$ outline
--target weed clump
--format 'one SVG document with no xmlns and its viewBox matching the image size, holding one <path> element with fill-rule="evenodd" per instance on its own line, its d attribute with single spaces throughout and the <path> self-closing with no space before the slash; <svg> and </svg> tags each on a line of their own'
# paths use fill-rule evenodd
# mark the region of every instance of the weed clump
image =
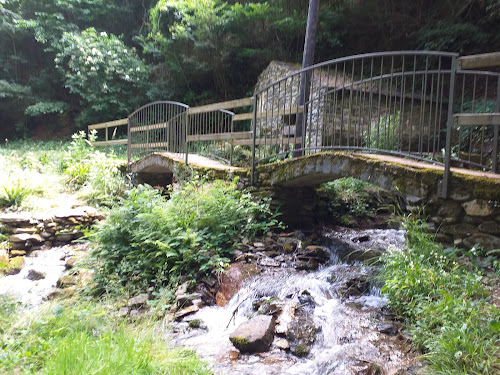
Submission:
<svg viewBox="0 0 500 375">
<path fill-rule="evenodd" d="M 145 322 L 134 325 L 126 324 L 124 320 L 110 315 L 108 311 L 94 303 L 75 302 L 71 305 L 61 304 L 47 306 L 31 316 L 16 316 L 16 304 L 0 296 L 0 340 L 2 347 L 0 366 L 0 373 L 74 374 L 88 374 L 95 373 L 112 375 L 131 374 L 207 374 L 211 373 L 205 364 L 199 361 L 193 352 L 171 348 L 156 337 L 154 324 Z"/>
<path fill-rule="evenodd" d="M 92 143 L 96 140 L 97 134 L 95 130 L 89 133 L 89 138 L 87 141 L 85 132 L 81 131 L 72 135 L 72 141 L 66 151 L 65 156 L 61 164 L 61 168 L 63 172 L 67 177 L 67 181 L 69 185 L 77 189 L 82 189 L 82 194 L 89 202 L 94 203 L 108 205 L 112 205 L 117 202 L 120 196 L 122 196 L 126 188 L 126 182 L 118 167 L 119 162 L 113 152 L 106 154 L 96 150 L 92 147 Z"/>
</svg>

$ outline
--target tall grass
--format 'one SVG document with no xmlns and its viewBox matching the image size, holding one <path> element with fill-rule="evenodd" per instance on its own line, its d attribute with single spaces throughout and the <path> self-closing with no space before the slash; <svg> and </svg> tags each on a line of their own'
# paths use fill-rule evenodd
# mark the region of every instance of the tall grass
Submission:
<svg viewBox="0 0 500 375">
<path fill-rule="evenodd" d="M 28 373 L 47 374 L 68 374 L 77 375 L 98 374 L 102 375 L 143 374 L 211 374 L 205 364 L 199 361 L 192 352 L 180 349 L 173 349 L 155 335 L 155 327 L 149 323 L 139 323 L 134 326 L 125 324 L 123 320 L 109 316 L 109 312 L 92 303 L 79 302 L 71 306 L 57 305 L 53 304 L 30 317 L 20 316 L 16 319 L 11 304 L 4 300 L 0 300 L 0 317 L 4 316 L 3 311 L 13 314 L 5 332 L 0 331 L 2 350 L 0 354 L 0 372 L 7 374 Z"/>
<path fill-rule="evenodd" d="M 380 278 L 385 282 L 382 292 L 388 296 L 391 309 L 405 320 L 412 339 L 425 353 L 425 359 L 431 364 L 431 374 L 498 374 L 500 370 L 500 312 L 488 301 L 488 292 L 483 285 L 484 271 L 469 262 L 464 262 L 457 249 L 444 249 L 433 241 L 431 236 L 422 230 L 423 223 L 417 220 L 406 219 L 404 223 L 407 234 L 407 249 L 403 251 L 390 251 L 382 257 L 383 265 Z"/>
</svg>

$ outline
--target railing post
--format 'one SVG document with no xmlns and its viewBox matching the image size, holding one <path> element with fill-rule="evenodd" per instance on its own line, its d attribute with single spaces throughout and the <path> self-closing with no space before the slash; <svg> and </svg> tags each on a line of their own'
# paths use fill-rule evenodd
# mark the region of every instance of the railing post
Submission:
<svg viewBox="0 0 500 375">
<path fill-rule="evenodd" d="M 127 124 L 128 142 L 127 141 L 128 148 L 127 152 L 128 160 L 128 167 L 130 167 L 131 159 L 131 124 L 130 117 L 128 117 L 127 120 Z"/>
<path fill-rule="evenodd" d="M 108 126 L 106 126 L 105 129 L 105 135 L 106 147 L 105 152 L 107 155 L 108 151 Z"/>
<path fill-rule="evenodd" d="M 253 112 L 252 127 L 253 131 L 252 138 L 253 138 L 252 145 L 252 155 L 251 174 L 251 185 L 254 185 L 255 181 L 255 160 L 256 146 L 256 142 L 257 114 L 257 97 L 258 96 L 254 95 L 252 100 L 253 104 Z"/>
<path fill-rule="evenodd" d="M 500 126 L 496 125 L 498 126 L 494 126 L 493 148 L 492 153 L 492 172 L 494 173 L 498 173 L 498 150 L 499 132 L 499 128 Z M 498 77 L 497 78 L 497 89 L 496 108 L 496 112 L 500 114 L 500 76 Z"/>
<path fill-rule="evenodd" d="M 445 153 L 445 166 L 444 170 L 443 179 L 439 188 L 438 193 L 439 198 L 447 198 L 448 196 L 449 181 L 450 177 L 451 153 L 451 136 L 453 125 L 454 98 L 455 84 L 456 74 L 458 67 L 458 57 L 453 55 L 452 60 L 450 75 L 449 101 L 448 105 L 447 126 L 446 138 Z"/>
<path fill-rule="evenodd" d="M 188 134 L 190 117 L 189 110 L 189 106 L 186 110 L 185 127 L 185 154 L 186 152 L 185 159 L 185 164 L 188 165 Z"/>
<path fill-rule="evenodd" d="M 234 165 L 233 164 L 233 154 L 234 144 L 234 140 L 232 136 L 234 132 L 234 123 L 233 119 L 234 115 L 231 115 L 230 120 L 230 130 L 231 136 L 230 143 L 231 141 L 230 158 L 230 166 Z"/>
</svg>

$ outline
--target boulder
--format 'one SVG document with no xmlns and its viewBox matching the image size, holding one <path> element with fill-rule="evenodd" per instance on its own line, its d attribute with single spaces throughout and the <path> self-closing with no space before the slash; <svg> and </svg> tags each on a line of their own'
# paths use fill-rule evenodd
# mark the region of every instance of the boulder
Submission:
<svg viewBox="0 0 500 375">
<path fill-rule="evenodd" d="M 18 228 L 14 228 L 12 232 L 14 234 L 32 234 L 36 233 L 37 229 L 34 227 L 22 227 Z"/>
<path fill-rule="evenodd" d="M 463 214 L 463 210 L 461 204 L 457 202 L 451 201 L 453 200 L 448 200 L 443 203 L 440 207 L 437 213 L 443 223 L 453 224 L 459 222 L 461 217 Z"/>
<path fill-rule="evenodd" d="M 179 307 L 192 306 L 190 305 L 200 305 L 199 300 L 202 304 L 202 297 L 201 293 L 191 293 L 189 294 L 185 293 L 187 294 L 182 294 L 177 296 L 175 302 Z M 195 304 L 194 301 L 198 302 Z"/>
<path fill-rule="evenodd" d="M 292 353 L 298 357 L 304 357 L 308 355 L 312 345 L 316 340 L 317 333 L 319 329 L 314 323 L 314 320 L 312 315 L 300 309 L 297 312 L 296 318 L 288 324 L 288 329 L 286 333 L 286 338 L 290 344 Z"/>
<path fill-rule="evenodd" d="M 277 348 L 284 350 L 288 350 L 290 349 L 290 345 L 288 341 L 285 339 L 278 339 L 275 344 Z"/>
<path fill-rule="evenodd" d="M 384 375 L 384 372 L 380 366 L 376 364 L 364 361 L 357 361 L 355 364 L 351 365 L 348 369 L 348 374 L 365 375 Z"/>
<path fill-rule="evenodd" d="M 4 214 L 0 215 L 0 223 L 9 224 L 14 227 L 19 227 L 26 226 L 31 223 L 32 219 L 31 215 L 30 215 L 26 213 L 6 213 L 8 214 Z"/>
<path fill-rule="evenodd" d="M 467 215 L 485 217 L 494 214 L 494 208 L 485 200 L 478 199 L 474 199 L 474 200 L 463 203 L 462 205 Z"/>
<path fill-rule="evenodd" d="M 496 249 L 500 249 L 500 238 L 498 237 L 486 234 L 478 234 L 465 238 L 462 243 L 469 249 L 478 244 L 482 248 L 487 251 Z"/>
<path fill-rule="evenodd" d="M 62 289 L 67 288 L 71 286 L 73 286 L 77 284 L 77 279 L 75 276 L 69 275 L 62 275 L 58 280 L 56 284 L 57 287 Z"/>
<path fill-rule="evenodd" d="M 192 305 L 188 307 L 176 312 L 174 317 L 175 317 L 176 320 L 180 320 L 186 316 L 190 315 L 198 311 L 199 311 L 200 308 L 196 305 Z"/>
<path fill-rule="evenodd" d="M 73 268 L 77 261 L 77 258 L 75 257 L 71 257 L 67 259 L 65 263 L 65 267 L 66 269 L 70 269 Z"/>
<path fill-rule="evenodd" d="M 261 272 L 259 267 L 255 264 L 243 263 L 233 263 L 222 276 L 219 289 L 216 296 L 216 302 L 218 306 L 224 307 L 235 293 L 240 289 L 244 281 L 253 276 Z"/>
<path fill-rule="evenodd" d="M 10 252 L 10 256 L 13 257 L 22 256 L 26 255 L 26 251 L 24 250 L 11 250 Z"/>
<path fill-rule="evenodd" d="M 313 271 L 319 268 L 319 263 L 314 259 L 310 259 L 304 260 L 306 259 L 302 259 L 297 261 L 294 266 L 298 270 L 302 270 Z"/>
<path fill-rule="evenodd" d="M 448 234 L 453 236 L 455 238 L 460 237 L 458 238 L 462 238 L 475 234 L 478 230 L 476 226 L 469 224 L 456 224 L 454 225 L 445 225 L 441 227 L 440 232 L 444 234 Z"/>
<path fill-rule="evenodd" d="M 18 234 L 14 234 L 9 237 L 9 242 L 16 243 L 23 243 L 29 240 L 31 236 L 31 234 L 27 233 L 22 233 Z"/>
<path fill-rule="evenodd" d="M 377 330 L 382 333 L 385 334 L 392 336 L 395 336 L 398 332 L 399 330 L 395 323 L 387 322 L 389 323 L 381 323 L 377 325 Z"/>
<path fill-rule="evenodd" d="M 229 339 L 234 346 L 243 353 L 264 352 L 269 350 L 274 337 L 274 332 L 275 322 L 273 316 L 259 315 L 242 324 L 230 335 Z"/>
<path fill-rule="evenodd" d="M 322 246 L 312 245 L 308 245 L 303 253 L 304 255 L 315 258 L 316 259 L 320 262 L 324 262 L 328 260 L 329 260 L 330 256 L 328 249 Z"/>
<path fill-rule="evenodd" d="M 46 277 L 46 273 L 39 271 L 38 271 L 34 269 L 30 269 L 25 277 L 27 279 L 33 281 L 35 281 L 43 279 Z"/>
<path fill-rule="evenodd" d="M 285 243 L 283 245 L 283 252 L 286 254 L 292 253 L 295 251 L 296 247 L 296 243 L 293 241 L 287 239 Z"/>
<path fill-rule="evenodd" d="M 478 226 L 479 231 L 489 234 L 494 235 L 500 235 L 500 224 L 494 221 L 485 221 Z"/>
<path fill-rule="evenodd" d="M 5 274 L 10 275 L 18 274 L 21 270 L 24 265 L 24 257 L 20 256 L 12 258 L 11 258 L 5 269 Z"/>
<path fill-rule="evenodd" d="M 280 267 L 281 265 L 281 263 L 269 257 L 264 257 L 259 259 L 259 265 L 266 267 Z"/>
<path fill-rule="evenodd" d="M 149 295 L 147 293 L 143 293 L 129 299 L 127 303 L 128 306 L 131 307 L 140 307 L 146 304 L 149 299 Z"/>
</svg>

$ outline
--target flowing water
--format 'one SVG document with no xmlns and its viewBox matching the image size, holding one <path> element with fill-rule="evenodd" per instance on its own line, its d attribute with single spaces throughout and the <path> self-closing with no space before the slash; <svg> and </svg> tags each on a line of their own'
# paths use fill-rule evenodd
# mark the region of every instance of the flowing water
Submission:
<svg viewBox="0 0 500 375">
<path fill-rule="evenodd" d="M 0 277 L 0 295 L 5 295 L 9 297 L 27 307 L 33 307 L 42 303 L 44 299 L 52 292 L 56 290 L 56 283 L 66 270 L 65 261 L 69 254 L 73 253 L 74 248 L 86 246 L 81 244 L 62 246 L 41 250 L 34 250 L 24 257 L 24 266 L 18 274 Z M 34 270 L 39 275 L 43 275 L 43 278 L 31 277 L 30 275 Z"/>
<path fill-rule="evenodd" d="M 402 335 L 381 333 L 378 327 L 385 322 L 387 317 L 384 308 L 387 303 L 377 287 L 372 285 L 358 295 L 344 296 L 343 289 L 350 279 L 358 279 L 373 272 L 372 267 L 356 264 L 346 264 L 339 261 L 338 253 L 346 250 L 347 238 L 351 238 L 353 245 L 361 237 L 367 249 L 377 243 L 385 247 L 389 244 L 398 247 L 403 247 L 404 235 L 403 231 L 387 230 L 372 230 L 368 231 L 345 231 L 341 233 L 327 233 L 325 237 L 331 254 L 330 262 L 313 272 L 301 271 L 290 268 L 267 269 L 251 279 L 235 294 L 225 308 L 214 306 L 203 308 L 189 319 L 200 319 L 207 326 L 200 329 L 190 329 L 187 322 L 176 323 L 173 331 L 166 335 L 177 344 L 182 344 L 197 351 L 201 357 L 212 363 L 216 374 L 331 374 L 395 374 L 398 370 L 405 371 L 414 364 L 415 359 Z M 274 345 L 280 338 L 276 336 L 269 352 L 250 355 L 241 355 L 236 359 L 230 359 L 230 353 L 234 348 L 229 340 L 229 335 L 241 324 L 256 314 L 255 303 L 263 298 L 274 298 L 282 302 L 284 313 L 278 318 L 280 325 L 294 319 L 294 310 L 298 305 L 311 317 L 317 329 L 316 340 L 312 346 L 310 354 L 305 358 L 299 358 Z M 360 372 L 371 368 L 379 368 L 381 372 Z"/>
</svg>

